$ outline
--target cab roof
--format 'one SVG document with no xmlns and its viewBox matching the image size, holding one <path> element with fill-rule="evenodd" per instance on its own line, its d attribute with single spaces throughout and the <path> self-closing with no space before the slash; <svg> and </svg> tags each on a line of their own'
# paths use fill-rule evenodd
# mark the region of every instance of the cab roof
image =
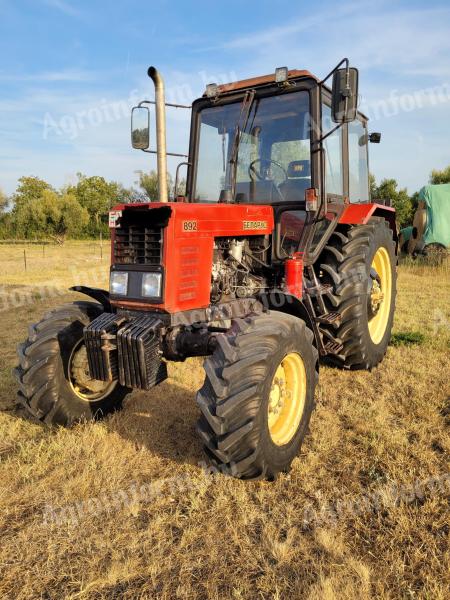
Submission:
<svg viewBox="0 0 450 600">
<path fill-rule="evenodd" d="M 218 85 L 218 90 L 219 94 L 226 93 L 268 84 L 275 83 L 275 72 L 267 75 L 241 80 L 234 82 Z M 320 82 L 320 80 L 307 70 L 299 70 L 295 69 L 288 71 L 288 80 L 303 77 L 308 77 Z M 202 95 L 206 96 L 206 92 Z"/>
<path fill-rule="evenodd" d="M 271 73 L 271 74 L 245 79 L 234 82 L 218 85 L 217 88 L 218 94 L 225 94 L 244 89 L 252 88 L 265 85 L 269 85 L 275 83 L 275 72 Z M 288 70 L 288 80 L 303 78 L 310 78 L 319 83 L 322 80 L 307 70 L 302 70 L 294 69 L 292 70 Z M 367 122 L 368 118 L 365 114 L 358 110 L 357 113 L 361 117 Z M 324 88 L 331 92 L 331 89 L 325 85 Z M 206 90 L 202 97 L 207 97 Z"/>
</svg>

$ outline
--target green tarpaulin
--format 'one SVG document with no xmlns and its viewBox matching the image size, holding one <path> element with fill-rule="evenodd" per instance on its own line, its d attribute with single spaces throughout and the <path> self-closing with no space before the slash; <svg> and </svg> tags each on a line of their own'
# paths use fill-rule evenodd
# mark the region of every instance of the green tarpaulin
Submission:
<svg viewBox="0 0 450 600">
<path fill-rule="evenodd" d="M 425 202 L 427 207 L 427 223 L 423 238 L 425 245 L 433 243 L 438 243 L 450 248 L 450 184 L 442 184 L 438 185 L 428 185 L 423 187 L 419 193 L 419 199 Z"/>
<path fill-rule="evenodd" d="M 408 226 L 402 229 L 401 229 L 400 233 L 401 233 L 403 237 L 403 241 L 405 242 L 409 241 L 410 238 L 412 234 L 413 228 L 413 226 Z"/>
</svg>

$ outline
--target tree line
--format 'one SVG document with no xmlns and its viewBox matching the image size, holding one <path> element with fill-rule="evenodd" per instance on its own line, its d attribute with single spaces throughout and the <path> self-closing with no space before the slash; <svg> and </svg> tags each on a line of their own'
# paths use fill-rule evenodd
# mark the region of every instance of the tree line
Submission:
<svg viewBox="0 0 450 600">
<path fill-rule="evenodd" d="M 116 182 L 109 182 L 99 176 L 88 177 L 78 172 L 76 183 L 56 189 L 44 180 L 34 176 L 25 176 L 20 178 L 15 193 L 9 198 L 0 189 L 0 239 L 53 239 L 61 243 L 68 237 L 78 239 L 97 237 L 101 234 L 108 236 L 108 211 L 116 204 L 133 202 L 156 201 L 158 197 L 156 171 L 147 173 L 141 172 L 135 187 L 127 188 Z M 419 191 L 409 195 L 405 187 L 400 189 L 395 179 L 383 179 L 378 185 L 374 176 L 370 175 L 371 199 L 391 199 L 396 210 L 398 223 L 402 227 L 411 224 L 418 200 Z M 450 165 L 442 170 L 433 170 L 428 181 L 433 184 L 450 183 Z M 169 189 L 172 189 L 172 180 L 169 175 Z M 180 189 L 184 187 L 185 182 L 181 182 Z"/>
<path fill-rule="evenodd" d="M 116 182 L 109 182 L 100 176 L 86 176 L 78 172 L 76 183 L 56 189 L 47 182 L 37 176 L 25 176 L 20 178 L 15 193 L 8 197 L 0 191 L 0 239 L 52 239 L 61 243 L 67 238 L 80 239 L 98 237 L 101 233 L 108 236 L 108 211 L 116 204 L 123 203 L 153 201 L 157 200 L 157 174 L 153 171 L 149 173 L 141 173 L 136 187 L 127 188 Z M 169 188 L 173 184 L 169 176 Z"/>
</svg>

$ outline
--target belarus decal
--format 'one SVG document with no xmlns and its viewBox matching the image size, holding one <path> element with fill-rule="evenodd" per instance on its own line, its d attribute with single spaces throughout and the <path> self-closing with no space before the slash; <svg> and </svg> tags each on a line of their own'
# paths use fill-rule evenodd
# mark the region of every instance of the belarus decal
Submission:
<svg viewBox="0 0 450 600">
<path fill-rule="evenodd" d="M 246 230 L 262 230 L 267 229 L 268 225 L 267 221 L 253 221 L 245 220 L 247 221 L 243 221 L 243 229 Z"/>
<path fill-rule="evenodd" d="M 109 227 L 112 228 L 116 228 L 118 219 L 122 216 L 122 211 L 120 210 L 116 210 L 114 211 L 110 211 L 109 214 Z"/>
<path fill-rule="evenodd" d="M 182 227 L 183 231 L 187 232 L 191 232 L 199 230 L 198 229 L 198 221 L 196 220 L 186 220 L 182 222 Z"/>
</svg>

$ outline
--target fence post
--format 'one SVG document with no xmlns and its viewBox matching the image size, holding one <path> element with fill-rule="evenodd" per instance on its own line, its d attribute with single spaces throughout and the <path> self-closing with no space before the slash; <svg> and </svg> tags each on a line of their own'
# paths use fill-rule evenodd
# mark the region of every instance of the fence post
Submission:
<svg viewBox="0 0 450 600">
<path fill-rule="evenodd" d="M 24 262 L 24 266 L 26 272 L 27 269 L 27 262 L 26 255 L 26 251 L 24 248 L 23 254 Z"/>
</svg>

